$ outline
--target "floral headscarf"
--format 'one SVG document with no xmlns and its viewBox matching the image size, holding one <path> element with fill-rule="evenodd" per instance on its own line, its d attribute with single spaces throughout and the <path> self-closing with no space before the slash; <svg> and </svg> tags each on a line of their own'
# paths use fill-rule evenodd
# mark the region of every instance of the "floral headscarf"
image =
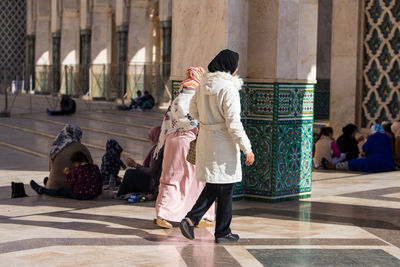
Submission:
<svg viewBox="0 0 400 267">
<path fill-rule="evenodd" d="M 204 73 L 204 69 L 200 67 L 193 67 L 188 69 L 187 74 L 187 79 L 181 83 L 181 88 L 179 93 L 170 105 L 163 120 L 161 131 L 159 139 L 154 155 L 155 158 L 158 158 L 158 153 L 165 143 L 167 136 L 173 133 L 178 132 L 184 132 L 189 131 L 198 127 L 199 123 L 190 116 L 189 112 L 189 108 L 190 102 L 195 93 L 195 90 L 198 88 L 200 80 L 200 75 Z"/>
<path fill-rule="evenodd" d="M 400 137 L 400 122 L 395 122 L 391 125 L 391 129 L 396 138 L 399 137 Z"/>
<path fill-rule="evenodd" d="M 371 133 L 372 135 L 378 132 L 381 133 L 385 133 L 385 132 L 382 126 L 378 124 L 373 124 L 375 125 L 372 125 L 371 129 Z"/>
<path fill-rule="evenodd" d="M 69 144 L 75 142 L 80 143 L 81 141 L 82 135 L 82 131 L 78 126 L 74 125 L 66 125 L 57 136 L 50 148 L 50 156 L 51 160 L 54 160 L 57 154 L 65 147 Z"/>
<path fill-rule="evenodd" d="M 189 88 L 197 89 L 200 83 L 200 76 L 206 71 L 201 67 L 190 67 L 186 72 L 186 78 L 180 85 L 181 88 L 185 87 L 191 89 Z"/>
</svg>

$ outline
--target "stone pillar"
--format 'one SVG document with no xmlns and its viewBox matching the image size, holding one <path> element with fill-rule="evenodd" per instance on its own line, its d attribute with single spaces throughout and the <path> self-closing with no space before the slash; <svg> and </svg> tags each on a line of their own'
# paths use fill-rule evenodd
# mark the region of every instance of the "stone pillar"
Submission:
<svg viewBox="0 0 400 267">
<path fill-rule="evenodd" d="M 314 115 L 315 119 L 322 119 L 326 120 L 329 119 L 329 107 L 330 81 L 331 59 L 332 21 L 332 0 L 318 0 L 318 29 L 317 60 L 317 83 L 315 86 L 314 109 Z"/>
<path fill-rule="evenodd" d="M 90 85 L 90 95 L 94 98 L 104 98 L 108 97 L 107 92 L 107 85 L 109 81 L 109 76 L 112 59 L 112 8 L 109 1 L 102 0 L 95 0 L 92 11 L 92 15 L 91 56 L 92 63 Z"/>
<path fill-rule="evenodd" d="M 358 117 L 359 115 L 359 97 L 358 87 L 360 83 L 359 79 L 361 78 L 359 67 L 359 53 L 360 17 L 359 0 L 350 1 L 344 0 L 333 0 L 332 13 L 332 49 L 331 68 L 330 113 L 330 123 L 334 130 L 335 135 L 341 134 L 341 128 L 348 123 L 355 123 L 360 125 Z"/>
<path fill-rule="evenodd" d="M 33 90 L 35 86 L 35 43 L 36 25 L 36 21 L 35 4 L 33 0 L 27 0 L 26 12 L 27 12 L 26 28 L 27 30 L 26 35 L 27 40 L 26 49 L 27 53 L 26 60 L 26 73 L 25 82 L 29 83 L 28 89 L 26 86 L 24 89 Z"/>
<path fill-rule="evenodd" d="M 51 0 L 51 21 L 52 43 L 52 94 L 56 94 L 60 91 L 61 79 L 61 74 L 60 70 L 61 66 L 60 58 L 61 46 L 61 30 L 62 8 L 62 4 L 61 0 Z"/>
<path fill-rule="evenodd" d="M 118 51 L 117 74 L 117 79 L 118 97 L 121 97 L 125 94 L 127 81 L 126 82 L 127 74 L 126 76 L 127 64 L 127 54 L 128 36 L 130 1 L 124 0 L 118 0 L 116 3 L 116 21 L 118 40 Z"/>
<path fill-rule="evenodd" d="M 61 76 L 61 92 L 64 94 L 79 96 L 81 93 L 78 76 L 79 72 L 80 30 L 80 23 L 79 4 L 78 0 L 69 0 L 63 2 L 62 16 L 61 33 L 62 39 L 60 48 Z"/>
<path fill-rule="evenodd" d="M 35 37 L 36 37 L 34 54 L 35 58 L 35 83 L 34 87 L 36 92 L 41 93 L 47 93 L 51 91 L 52 84 L 51 65 L 51 59 L 50 61 L 51 53 L 51 31 L 50 24 L 51 2 L 50 0 L 37 0 L 35 10 L 36 10 Z"/>
<path fill-rule="evenodd" d="M 242 104 L 242 119 L 256 156 L 256 163 L 250 167 L 243 166 L 243 183 L 235 186 L 234 196 L 267 201 L 277 201 L 309 197 L 311 193 L 313 112 L 314 87 L 316 76 L 317 28 L 318 0 L 224 1 L 213 1 L 173 1 L 172 48 L 172 78 L 177 80 L 175 84 L 184 78 L 185 69 L 191 65 L 206 66 L 219 50 L 229 48 L 239 52 L 240 56 L 239 68 L 240 76 L 247 79 L 244 88 L 241 92 Z M 178 43 L 174 40 L 186 40 Z"/>
<path fill-rule="evenodd" d="M 172 22 L 172 0 L 159 0 L 159 13 L 160 25 L 162 33 L 162 73 L 164 80 L 168 80 L 170 75 L 171 69 L 171 44 Z"/>
<path fill-rule="evenodd" d="M 192 66 L 201 66 L 205 68 L 214 56 L 222 49 L 227 48 L 237 51 L 240 55 L 240 59 L 239 74 L 244 78 L 247 74 L 247 27 L 248 1 L 242 0 L 218 1 L 211 0 L 193 1 L 173 1 L 172 10 L 172 40 L 171 63 L 171 80 L 181 80 L 185 78 L 185 74 L 187 69 Z"/>
<path fill-rule="evenodd" d="M 149 2 L 131 0 L 130 4 L 130 8 L 128 32 L 127 62 L 128 65 L 127 70 L 127 93 L 129 97 L 135 96 L 137 90 L 145 91 L 145 77 L 148 72 L 149 66 L 148 62 L 151 62 L 151 33 L 150 20 L 148 12 L 149 8 Z"/>
<path fill-rule="evenodd" d="M 90 81 L 90 74 L 91 52 L 91 27 L 92 21 L 90 1 L 88 0 L 81 0 L 80 3 L 80 63 L 81 79 L 81 83 L 82 93 L 86 95 L 89 91 Z"/>
</svg>

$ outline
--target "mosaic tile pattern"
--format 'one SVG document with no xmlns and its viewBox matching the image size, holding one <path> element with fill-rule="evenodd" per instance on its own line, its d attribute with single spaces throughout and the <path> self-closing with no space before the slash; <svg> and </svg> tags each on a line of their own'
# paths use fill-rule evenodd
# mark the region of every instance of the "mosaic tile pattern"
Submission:
<svg viewBox="0 0 400 267">
<path fill-rule="evenodd" d="M 242 121 L 247 134 L 252 144 L 252 148 L 256 159 L 254 164 L 248 167 L 243 164 L 243 181 L 234 186 L 234 198 L 239 199 L 244 198 L 268 201 L 279 201 L 283 199 L 288 199 L 308 197 L 311 191 L 312 149 L 314 90 L 314 85 L 300 84 L 285 84 L 245 83 L 240 93 L 241 97 Z M 172 81 L 174 97 L 179 89 L 179 81 Z"/>
<path fill-rule="evenodd" d="M 8 84 L 13 80 L 24 80 L 24 74 L 25 51 L 26 17 L 26 0 L 2 0 L 0 3 L 0 84 L 3 84 L 4 79 Z"/>
<path fill-rule="evenodd" d="M 399 65 L 400 59 L 400 1 L 390 0 L 371 0 L 366 2 L 365 11 L 365 19 L 366 23 L 364 43 L 364 64 L 363 79 L 362 122 L 362 127 L 368 127 L 375 123 L 380 123 L 384 120 L 395 120 L 399 119 L 400 103 L 399 104 L 400 84 L 400 69 Z"/>
</svg>

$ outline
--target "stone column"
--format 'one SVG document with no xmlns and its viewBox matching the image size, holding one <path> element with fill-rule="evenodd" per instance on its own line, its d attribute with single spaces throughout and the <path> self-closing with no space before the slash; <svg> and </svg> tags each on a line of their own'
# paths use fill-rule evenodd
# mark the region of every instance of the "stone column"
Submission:
<svg viewBox="0 0 400 267">
<path fill-rule="evenodd" d="M 309 197 L 311 193 L 313 110 L 314 87 L 316 76 L 317 27 L 318 0 L 224 1 L 213 1 L 173 1 L 172 48 L 172 78 L 177 80 L 175 84 L 184 78 L 185 69 L 191 65 L 206 66 L 219 50 L 229 48 L 239 52 L 240 56 L 239 68 L 240 76 L 247 79 L 244 88 L 241 92 L 242 102 L 242 118 L 256 157 L 256 163 L 250 167 L 243 166 L 243 183 L 235 186 L 235 194 L 238 199 L 242 197 L 267 201 L 277 201 Z"/>
<path fill-rule="evenodd" d="M 118 51 L 117 74 L 118 75 L 117 79 L 118 97 L 122 97 L 126 91 L 126 83 L 127 57 L 128 34 L 129 22 L 130 0 L 117 0 L 116 5 L 116 21 L 118 40 Z"/>
<path fill-rule="evenodd" d="M 36 24 L 35 22 L 36 32 L 35 37 L 36 37 L 34 54 L 35 58 L 35 83 L 34 87 L 36 91 L 42 93 L 46 93 L 50 92 L 52 87 L 51 65 L 51 33 L 50 22 L 51 4 L 50 0 L 37 0 L 35 9 L 36 11 Z"/>
<path fill-rule="evenodd" d="M 110 1 L 100 0 L 95 0 L 92 12 L 92 16 L 91 57 L 92 63 L 90 85 L 90 95 L 94 98 L 103 98 L 108 97 L 107 92 L 107 87 L 112 59 L 112 9 Z"/>
<path fill-rule="evenodd" d="M 333 0 L 332 15 L 332 49 L 331 68 L 330 113 L 330 123 L 334 130 L 335 135 L 340 134 L 343 126 L 349 123 L 355 123 L 360 125 L 359 118 L 359 92 L 358 87 L 360 83 L 359 79 L 361 78 L 359 67 L 359 50 L 360 16 L 359 0 L 350 1 L 342 0 Z"/>
<path fill-rule="evenodd" d="M 82 93 L 85 94 L 89 93 L 90 77 L 91 49 L 91 27 L 92 21 L 90 0 L 81 0 L 80 3 L 80 43 L 81 47 L 80 52 L 80 63 L 81 83 Z"/>
<path fill-rule="evenodd" d="M 80 23 L 79 4 L 78 0 L 69 0 L 63 2 L 61 32 L 62 39 L 60 49 L 60 59 L 62 71 L 61 84 L 61 93 L 78 96 L 82 93 L 80 88 L 78 76 L 79 72 L 79 61 L 80 39 Z"/>
<path fill-rule="evenodd" d="M 150 24 L 151 24 L 148 12 L 149 10 L 149 2 L 131 0 L 130 4 L 130 8 L 128 32 L 127 62 L 128 65 L 127 70 L 127 93 L 129 97 L 136 95 L 136 91 L 140 90 L 142 93 L 145 89 L 145 77 L 148 72 L 149 66 L 148 62 L 151 62 L 151 29 Z"/>
<path fill-rule="evenodd" d="M 170 75 L 171 69 L 171 44 L 172 22 L 172 0 L 159 0 L 159 13 L 160 25 L 162 33 L 162 73 L 164 80 L 168 80 Z"/>
<path fill-rule="evenodd" d="M 332 21 L 332 0 L 318 0 L 318 30 L 317 61 L 317 83 L 315 86 L 314 109 L 314 115 L 315 119 L 322 119 L 326 120 L 329 119 L 329 105 L 330 83 L 331 57 Z"/>
<path fill-rule="evenodd" d="M 36 25 L 36 21 L 35 4 L 33 0 L 27 0 L 26 12 L 27 12 L 26 28 L 27 30 L 26 34 L 27 42 L 26 49 L 27 53 L 26 60 L 26 73 L 25 82 L 29 82 L 28 90 L 33 90 L 35 86 L 35 43 Z"/>
<path fill-rule="evenodd" d="M 52 93 L 55 94 L 60 91 L 61 79 L 61 74 L 60 70 L 61 66 L 60 58 L 61 46 L 61 28 L 62 8 L 62 4 L 61 0 L 51 0 L 51 21 L 52 43 Z"/>
<path fill-rule="evenodd" d="M 205 68 L 214 56 L 221 50 L 227 48 L 237 51 L 240 55 L 240 59 L 239 74 L 244 78 L 247 74 L 247 27 L 248 1 L 242 0 L 218 1 L 211 0 L 193 1 L 173 1 L 172 10 L 172 39 L 171 62 L 171 80 L 181 80 L 185 78 L 185 74 L 187 69 L 192 66 L 201 66 Z"/>
</svg>

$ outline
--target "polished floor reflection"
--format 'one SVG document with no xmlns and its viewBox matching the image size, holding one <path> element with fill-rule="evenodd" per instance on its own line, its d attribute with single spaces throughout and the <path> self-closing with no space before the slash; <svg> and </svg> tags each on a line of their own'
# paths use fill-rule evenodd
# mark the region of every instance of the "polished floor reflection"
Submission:
<svg viewBox="0 0 400 267">
<path fill-rule="evenodd" d="M 36 195 L 27 185 L 30 179 L 41 180 L 47 173 L 48 163 L 46 157 L 50 143 L 64 123 L 77 123 L 85 128 L 83 137 L 94 157 L 95 162 L 100 162 L 105 142 L 109 136 L 96 130 L 107 130 L 122 144 L 126 153 L 141 161 L 149 145 L 139 139 L 145 137 L 148 127 L 161 123 L 162 112 L 132 113 L 117 111 L 107 104 L 93 104 L 90 111 L 83 106 L 78 107 L 78 116 L 62 117 L 50 117 L 39 111 L 45 104 L 45 97 L 35 97 L 32 112 L 24 108 L 23 98 L 16 100 L 14 117 L 0 119 L 0 266 L 227 266 L 400 266 L 400 172 L 367 175 L 362 173 L 313 171 L 313 187 L 312 198 L 271 204 L 251 201 L 236 201 L 234 205 L 232 229 L 242 237 L 237 244 L 214 244 L 213 225 L 196 229 L 196 240 L 190 241 L 182 237 L 176 223 L 173 229 L 160 229 L 153 224 L 154 202 L 132 203 L 102 197 L 92 201 L 80 201 Z M 25 182 L 28 198 L 10 199 L 10 181 Z"/>
</svg>

